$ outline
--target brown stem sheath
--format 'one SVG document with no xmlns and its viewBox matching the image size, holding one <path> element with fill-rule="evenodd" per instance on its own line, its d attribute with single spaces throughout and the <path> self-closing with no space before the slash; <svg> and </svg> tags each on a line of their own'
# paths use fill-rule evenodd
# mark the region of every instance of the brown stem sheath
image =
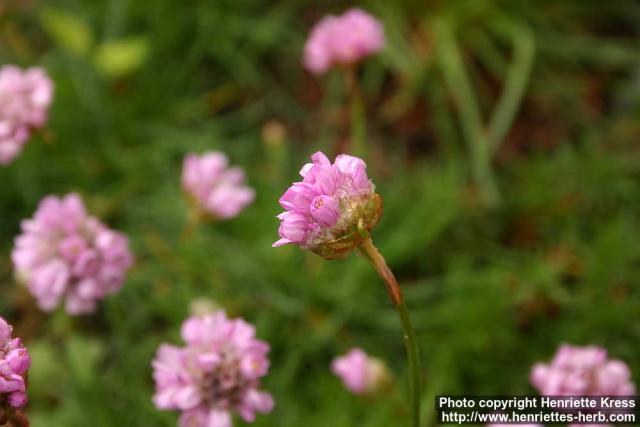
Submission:
<svg viewBox="0 0 640 427">
<path fill-rule="evenodd" d="M 377 272 L 382 277 L 392 302 L 397 306 L 403 303 L 403 297 L 401 289 L 398 282 L 393 273 L 387 265 L 385 260 L 373 243 L 370 238 L 366 238 L 359 248 L 362 254 L 369 259 Z"/>
<path fill-rule="evenodd" d="M 5 419 L 6 424 L 1 424 L 4 421 L 0 420 L 0 425 L 0 426 L 5 427 L 29 427 L 30 424 L 25 415 L 20 411 L 15 411 L 10 414 L 6 420 Z"/>
</svg>

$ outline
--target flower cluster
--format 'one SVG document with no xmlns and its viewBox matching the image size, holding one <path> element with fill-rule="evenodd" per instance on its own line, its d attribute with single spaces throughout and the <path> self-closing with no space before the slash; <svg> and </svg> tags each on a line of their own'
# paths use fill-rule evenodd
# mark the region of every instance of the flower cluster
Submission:
<svg viewBox="0 0 640 427">
<path fill-rule="evenodd" d="M 12 410 L 18 409 L 25 405 L 27 401 L 26 386 L 26 374 L 31 363 L 31 359 L 28 352 L 22 343 L 20 338 L 12 338 L 12 328 L 5 320 L 0 317 L 0 425 Z"/>
<path fill-rule="evenodd" d="M 382 24 L 371 15 L 360 9 L 354 8 L 339 16 L 326 16 L 314 26 L 304 48 L 304 64 L 307 69 L 316 74 L 321 74 L 334 66 L 355 64 L 364 58 L 381 50 L 384 46 L 385 38 Z"/>
<path fill-rule="evenodd" d="M 280 239 L 274 243 L 274 247 L 292 243 L 311 250 L 328 259 L 344 257 L 362 241 L 359 229 L 370 230 L 379 220 L 382 208 L 381 198 L 375 192 L 374 186 L 366 174 L 366 164 L 362 159 L 344 154 L 337 156 L 333 165 L 322 152 L 316 152 L 311 158 L 313 162 L 305 165 L 300 172 L 304 181 L 294 183 L 278 201 L 286 211 L 277 217 L 282 221 L 279 230 Z"/>
<path fill-rule="evenodd" d="M 97 301 L 119 290 L 122 285 L 126 272 L 133 262 L 126 236 L 108 228 L 97 219 L 88 214 L 82 201 L 77 194 L 70 194 L 62 198 L 51 196 L 45 197 L 41 202 L 33 218 L 22 222 L 22 234 L 16 238 L 12 258 L 19 279 L 25 282 L 41 308 L 46 311 L 53 310 L 64 298 L 67 312 L 71 314 L 87 313 L 95 310 Z"/>
<path fill-rule="evenodd" d="M 246 178 L 243 170 L 238 167 L 228 167 L 228 158 L 221 152 L 209 152 L 201 155 L 189 154 L 184 159 L 182 174 L 182 185 L 185 192 L 195 204 L 198 210 L 215 219 L 227 219 L 235 216 L 254 200 L 255 194 L 253 189 L 245 185 Z"/>
<path fill-rule="evenodd" d="M 608 358 L 606 349 L 594 346 L 578 347 L 565 344 L 561 346 L 552 360 L 549 364 L 538 363 L 533 367 L 530 379 L 535 388 L 543 395 L 552 396 L 565 396 L 632 395 L 635 391 L 635 387 L 631 380 L 630 371 L 623 361 Z"/>
<path fill-rule="evenodd" d="M 37 68 L 30 68 L 24 71 L 14 65 L 7 65 L 0 68 L 0 164 L 6 165 L 12 161 L 20 152 L 28 140 L 33 129 L 41 127 L 46 121 L 48 108 L 52 100 L 53 92 L 53 85 L 43 69 Z"/>
<path fill-rule="evenodd" d="M 185 348 L 164 344 L 159 349 L 153 363 L 156 392 L 154 402 L 159 409 L 183 411 L 179 423 L 180 427 L 230 427 L 232 423 L 231 412 L 237 412 L 246 422 L 254 421 L 256 412 L 267 413 L 273 409 L 274 402 L 270 394 L 260 390 L 260 378 L 267 374 L 269 363 L 267 357 L 269 348 L 266 343 L 255 338 L 255 328 L 241 319 L 229 319 L 224 312 L 220 311 L 213 314 L 190 318 L 183 323 L 181 334 L 186 344 Z"/>
<path fill-rule="evenodd" d="M 340 378 L 347 389 L 356 394 L 369 394 L 374 393 L 379 390 L 384 385 L 389 382 L 389 375 L 385 364 L 378 359 L 368 356 L 362 349 L 354 348 L 349 351 L 346 355 L 335 358 L 331 365 L 331 371 Z"/>
</svg>

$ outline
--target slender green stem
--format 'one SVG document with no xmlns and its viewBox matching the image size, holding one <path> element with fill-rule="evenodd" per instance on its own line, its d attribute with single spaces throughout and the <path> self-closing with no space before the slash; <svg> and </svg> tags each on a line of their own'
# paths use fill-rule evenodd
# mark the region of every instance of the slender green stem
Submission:
<svg viewBox="0 0 640 427">
<path fill-rule="evenodd" d="M 399 285 L 393 273 L 387 265 L 385 260 L 379 251 L 373 244 L 372 240 L 367 236 L 359 248 L 361 253 L 370 261 L 375 269 L 384 281 L 389 295 L 397 310 L 400 318 L 403 330 L 403 334 L 408 360 L 410 376 L 411 411 L 412 427 L 420 427 L 421 381 L 421 370 L 418 347 L 414 329 Z"/>
<path fill-rule="evenodd" d="M 348 67 L 344 69 L 346 90 L 349 101 L 351 132 L 350 138 L 351 146 L 351 151 L 357 156 L 365 158 L 367 152 L 366 137 L 366 121 L 364 97 L 359 85 L 355 67 Z"/>
<path fill-rule="evenodd" d="M 400 304 L 396 306 L 398 312 L 402 323 L 404 340 L 409 364 L 411 378 L 410 379 L 411 404 L 412 412 L 412 427 L 420 427 L 421 379 L 421 366 L 419 354 L 419 350 L 416 339 L 415 333 L 405 301 L 403 300 Z"/>
</svg>

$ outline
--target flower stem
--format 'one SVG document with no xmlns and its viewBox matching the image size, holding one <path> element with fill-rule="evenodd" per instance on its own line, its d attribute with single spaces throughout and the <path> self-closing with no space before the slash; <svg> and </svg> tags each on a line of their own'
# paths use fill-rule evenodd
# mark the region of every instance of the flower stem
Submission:
<svg viewBox="0 0 640 427">
<path fill-rule="evenodd" d="M 362 244 L 359 247 L 360 252 L 371 262 L 376 271 L 384 281 L 386 288 L 393 303 L 397 306 L 403 303 L 403 297 L 401 289 L 393 273 L 387 265 L 384 258 L 373 244 L 371 238 L 366 238 Z"/>
<path fill-rule="evenodd" d="M 420 411 L 421 369 L 419 355 L 419 351 L 413 326 L 399 285 L 393 273 L 387 265 L 384 258 L 373 244 L 371 239 L 368 236 L 359 247 L 360 252 L 370 261 L 375 269 L 384 281 L 389 295 L 397 310 L 401 321 L 409 366 L 410 376 L 411 409 L 412 427 L 420 427 Z"/>
<path fill-rule="evenodd" d="M 192 207 L 188 213 L 187 223 L 183 229 L 180 236 L 180 240 L 183 242 L 189 241 L 195 232 L 202 220 L 203 216 L 202 211 L 198 208 Z"/>
<path fill-rule="evenodd" d="M 419 355 L 419 351 L 414 330 L 406 304 L 403 300 L 399 305 L 396 306 L 398 312 L 400 317 L 403 329 L 403 334 L 409 365 L 411 378 L 410 379 L 411 404 L 412 424 L 413 427 L 420 427 L 420 422 L 421 368 Z"/>
</svg>

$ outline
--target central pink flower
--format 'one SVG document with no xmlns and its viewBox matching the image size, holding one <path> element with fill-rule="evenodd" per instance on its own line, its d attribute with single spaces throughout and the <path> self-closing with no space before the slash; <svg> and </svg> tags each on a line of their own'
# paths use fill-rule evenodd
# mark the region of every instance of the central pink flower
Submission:
<svg viewBox="0 0 640 427">
<path fill-rule="evenodd" d="M 367 175 L 365 162 L 359 158 L 343 154 L 337 156 L 333 165 L 323 153 L 317 152 L 311 156 L 313 163 L 305 164 L 300 172 L 304 181 L 294 183 L 280 198 L 279 203 L 286 211 L 277 217 L 282 221 L 279 230 L 280 239 L 272 245 L 276 247 L 288 244 L 296 244 L 328 258 L 340 257 L 349 252 L 358 242 L 357 230 L 360 225 L 369 230 L 378 221 L 381 211 L 381 201 Z M 335 241 L 346 239 L 341 246 Z"/>
</svg>

